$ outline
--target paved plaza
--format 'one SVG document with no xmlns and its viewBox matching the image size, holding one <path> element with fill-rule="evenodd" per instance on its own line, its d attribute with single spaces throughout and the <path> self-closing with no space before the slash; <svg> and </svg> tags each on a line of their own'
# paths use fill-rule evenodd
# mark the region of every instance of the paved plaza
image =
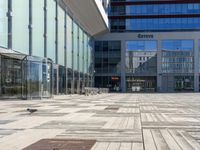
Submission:
<svg viewBox="0 0 200 150">
<path fill-rule="evenodd" d="M 182 93 L 180 94 L 106 94 L 91 96 L 82 96 L 78 95 L 68 96 L 57 96 L 52 100 L 11 101 L 0 101 L 0 150 L 20 150 L 26 148 L 42 139 L 49 139 L 92 140 L 92 150 L 194 150 L 200 150 L 200 94 L 196 93 Z M 27 108 L 33 108 L 39 110 L 32 114 L 26 111 Z M 61 150 L 58 147 L 56 150 Z"/>
</svg>

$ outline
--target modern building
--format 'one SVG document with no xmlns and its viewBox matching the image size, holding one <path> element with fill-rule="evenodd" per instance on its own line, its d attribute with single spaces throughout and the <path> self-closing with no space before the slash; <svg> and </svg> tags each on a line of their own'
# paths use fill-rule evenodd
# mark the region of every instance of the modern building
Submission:
<svg viewBox="0 0 200 150">
<path fill-rule="evenodd" d="M 187 92 L 192 91 L 199 92 L 200 52 L 200 5 L 199 1 L 193 0 L 110 0 L 109 11 L 110 32 L 108 33 L 97 35 L 95 38 L 95 86 L 100 87 L 107 87 L 114 91 L 131 92 L 183 92 Z"/>
<path fill-rule="evenodd" d="M 0 98 L 19 98 L 26 99 L 50 97 L 55 94 L 77 94 L 83 92 L 85 87 L 104 87 L 108 88 L 112 91 L 131 92 L 176 92 L 199 91 L 200 53 L 200 3 L 195 0 L 87 0 L 0 0 Z"/>
<path fill-rule="evenodd" d="M 26 99 L 50 97 L 54 94 L 80 93 L 86 87 L 93 86 L 94 77 L 94 48 L 94 38 L 97 34 L 108 32 L 108 30 L 107 1 L 93 0 L 0 0 L 0 98 L 19 98 Z"/>
</svg>

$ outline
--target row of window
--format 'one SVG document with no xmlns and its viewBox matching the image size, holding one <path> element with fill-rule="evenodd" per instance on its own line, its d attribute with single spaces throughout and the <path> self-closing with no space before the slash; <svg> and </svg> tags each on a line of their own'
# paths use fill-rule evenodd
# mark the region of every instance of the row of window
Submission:
<svg viewBox="0 0 200 150">
<path fill-rule="evenodd" d="M 165 73 L 191 73 L 195 70 L 193 70 L 194 58 L 194 41 L 192 40 L 166 40 L 162 41 L 162 72 Z"/>
<path fill-rule="evenodd" d="M 162 66 L 162 73 L 193 73 L 194 69 L 194 67 L 193 63 L 163 63 Z"/>
<path fill-rule="evenodd" d="M 179 57 L 175 56 L 173 57 L 168 57 L 170 58 L 166 57 L 163 57 L 162 60 L 163 63 L 175 63 L 179 62 L 184 63 L 193 63 L 193 57 Z"/>
<path fill-rule="evenodd" d="M 163 4 L 145 5 L 137 5 L 119 6 L 111 6 L 110 13 L 110 15 L 162 15 L 187 14 L 199 14 L 200 12 L 200 4 L 194 3 L 195 4 L 189 3 L 191 4 Z"/>
<path fill-rule="evenodd" d="M 189 57 L 194 56 L 194 52 L 192 51 L 180 51 L 182 50 L 178 51 L 173 51 L 169 50 L 165 51 L 167 50 L 162 50 L 162 57 Z"/>
<path fill-rule="evenodd" d="M 8 1 L 4 1 L 0 0 L 0 46 L 5 47 L 11 47 L 11 45 L 8 45 L 8 35 L 12 35 L 12 49 L 24 54 L 37 56 L 42 57 L 47 57 L 51 59 L 56 63 L 60 65 L 65 66 L 74 70 L 86 73 L 89 73 L 92 67 L 92 45 L 90 36 L 86 33 L 81 28 L 56 1 L 52 0 L 47 0 L 46 2 L 41 0 L 32 0 L 32 2 L 27 0 L 13 1 L 11 2 L 12 12 L 8 9 Z M 8 33 L 8 19 L 7 14 L 12 14 L 12 33 Z M 29 13 L 30 8 L 33 13 Z"/>
<path fill-rule="evenodd" d="M 161 44 L 162 50 L 162 72 L 165 73 L 180 73 L 185 72 L 185 73 L 194 71 L 193 70 L 194 58 L 194 41 L 192 40 L 162 40 Z M 130 70 L 135 71 L 135 74 L 138 70 L 140 71 L 145 69 L 143 68 L 149 68 L 154 65 L 155 70 L 155 72 L 157 67 L 156 60 L 156 58 L 151 56 L 148 52 L 153 52 L 157 51 L 157 41 L 152 40 L 146 41 L 141 41 L 143 40 L 139 41 L 127 41 L 126 44 L 126 52 L 127 50 L 126 59 L 126 70 Z M 134 53 L 136 52 L 140 52 L 151 58 L 151 59 L 148 59 L 138 66 L 137 64 L 142 60 L 142 58 L 138 59 L 136 55 Z M 147 66 L 149 67 L 144 67 Z"/>
<path fill-rule="evenodd" d="M 166 31 L 181 30 L 185 30 L 183 31 L 190 30 L 199 30 L 200 28 L 200 18 L 196 17 L 198 18 L 163 18 L 145 19 L 112 19 L 111 22 L 111 31 L 114 32 L 137 31 Z"/>
<path fill-rule="evenodd" d="M 157 42 L 155 41 L 127 41 L 126 44 L 126 51 L 157 51 Z"/>
<path fill-rule="evenodd" d="M 189 73 L 194 71 L 194 40 L 161 40 L 162 55 L 161 53 L 162 59 L 162 73 L 181 73 L 185 72 L 185 73 L 189 72 Z M 156 55 L 157 47 L 157 40 L 138 40 L 136 41 L 127 41 L 126 44 L 126 61 L 125 59 L 126 65 L 126 72 L 133 73 L 137 73 L 147 71 L 148 73 L 153 71 L 155 73 L 157 69 L 157 59 Z M 120 67 L 118 62 L 120 62 L 120 52 L 118 57 L 111 57 L 112 55 L 108 54 L 113 51 L 111 49 L 117 45 L 117 41 L 96 41 L 95 46 L 95 68 L 97 72 L 105 73 L 111 70 L 113 71 L 113 69 L 117 71 Z M 200 46 L 199 48 L 199 64 L 200 62 Z M 119 41 L 118 48 L 120 46 Z M 113 49 L 116 50 L 117 47 Z M 200 63 L 199 68 L 200 70 Z M 118 52 L 114 51 L 116 53 Z"/>
<path fill-rule="evenodd" d="M 192 40 L 162 40 L 162 50 L 175 51 L 190 51 L 194 50 L 194 41 Z M 153 40 L 139 40 L 137 41 L 127 41 L 126 44 L 126 51 L 157 51 L 157 41 Z"/>
<path fill-rule="evenodd" d="M 95 69 L 96 73 L 118 73 L 120 71 L 121 53 L 121 42 L 119 41 L 96 41 L 95 44 Z"/>
</svg>

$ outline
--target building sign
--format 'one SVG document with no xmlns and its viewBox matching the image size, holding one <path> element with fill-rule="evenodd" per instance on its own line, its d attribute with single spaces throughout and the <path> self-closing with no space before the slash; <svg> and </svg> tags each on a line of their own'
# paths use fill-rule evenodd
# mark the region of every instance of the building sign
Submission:
<svg viewBox="0 0 200 150">
<path fill-rule="evenodd" d="M 138 36 L 136 37 L 141 38 L 145 38 L 149 39 L 154 38 L 154 35 L 152 34 L 138 34 Z"/>
<path fill-rule="evenodd" d="M 111 77 L 112 80 L 119 80 L 119 77 Z"/>
</svg>

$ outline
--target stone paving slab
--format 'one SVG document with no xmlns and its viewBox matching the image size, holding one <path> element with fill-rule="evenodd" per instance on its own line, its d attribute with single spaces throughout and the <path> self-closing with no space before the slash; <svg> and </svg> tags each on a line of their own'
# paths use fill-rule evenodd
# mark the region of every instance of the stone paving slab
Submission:
<svg viewBox="0 0 200 150">
<path fill-rule="evenodd" d="M 84 140 L 95 141 L 94 145 L 89 149 L 94 150 L 200 150 L 200 94 L 198 93 L 150 94 L 144 94 L 106 94 L 91 96 L 76 95 L 60 96 L 56 96 L 51 100 L 40 100 L 22 101 L 23 100 L 10 101 L 0 100 L 0 150 L 21 150 L 43 139 L 66 140 Z M 35 113 L 31 114 L 25 110 L 28 108 L 34 108 L 39 110 Z M 81 150 L 80 145 L 75 145 L 75 148 Z M 72 150 L 69 148 L 64 148 L 67 150 Z M 38 148 L 33 150 L 41 150 Z M 67 143 L 64 144 L 66 147 Z"/>
</svg>

